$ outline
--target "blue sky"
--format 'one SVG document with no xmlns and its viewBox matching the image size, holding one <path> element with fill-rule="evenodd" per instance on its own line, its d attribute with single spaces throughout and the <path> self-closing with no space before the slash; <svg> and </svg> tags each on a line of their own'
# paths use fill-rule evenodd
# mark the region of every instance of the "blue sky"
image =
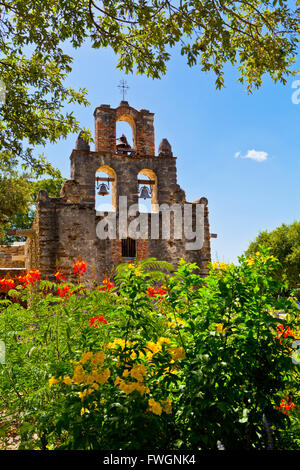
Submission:
<svg viewBox="0 0 300 470">
<path fill-rule="evenodd" d="M 73 70 L 66 83 L 74 88 L 85 87 L 88 91 L 89 107 L 69 106 L 65 109 L 73 112 L 82 124 L 94 133 L 93 110 L 101 104 L 109 104 L 113 107 L 118 107 L 122 95 L 117 87 L 121 79 L 125 78 L 130 88 L 126 98 L 135 109 L 145 108 L 154 113 L 156 152 L 162 138 L 166 137 L 172 145 L 173 153 L 177 158 L 177 168 L 178 182 L 185 191 L 189 202 L 204 196 L 208 198 L 211 232 L 218 234 L 218 239 L 211 239 L 212 257 L 214 261 L 235 262 L 261 230 L 271 230 L 283 223 L 290 224 L 299 218 L 300 196 L 299 186 L 300 170 L 300 144 L 299 140 L 300 106 L 292 103 L 292 95 L 296 90 L 292 88 L 293 78 L 285 85 L 275 84 L 266 76 L 261 88 L 250 96 L 237 81 L 238 71 L 230 66 L 225 69 L 225 88 L 220 91 L 215 89 L 215 79 L 213 74 L 201 72 L 197 67 L 189 68 L 182 57 L 175 53 L 169 63 L 167 74 L 159 80 L 133 75 L 127 76 L 116 68 L 118 58 L 109 50 L 95 50 L 86 45 L 78 51 L 67 51 L 74 57 Z M 61 170 L 63 176 L 70 178 L 70 164 L 69 157 L 75 145 L 77 135 L 71 135 L 66 139 L 42 149 L 51 163 Z M 263 161 L 243 157 L 247 156 L 264 157 Z"/>
</svg>

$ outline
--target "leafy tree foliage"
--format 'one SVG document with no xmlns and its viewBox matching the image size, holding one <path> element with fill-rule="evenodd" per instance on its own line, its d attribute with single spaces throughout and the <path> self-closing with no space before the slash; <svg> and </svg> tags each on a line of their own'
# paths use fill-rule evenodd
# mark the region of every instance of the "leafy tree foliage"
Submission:
<svg viewBox="0 0 300 470">
<path fill-rule="evenodd" d="M 258 251 L 260 246 L 264 245 L 271 248 L 271 252 L 282 264 L 273 272 L 277 279 L 284 281 L 288 281 L 291 287 L 295 287 L 300 286 L 300 222 L 295 222 L 290 225 L 282 224 L 281 226 L 270 232 L 266 231 L 261 232 L 257 237 L 250 245 L 246 253 L 248 256 Z"/>
<path fill-rule="evenodd" d="M 7 235 L 7 230 L 23 229 L 30 228 L 35 217 L 35 203 L 38 192 L 43 189 L 47 190 L 50 197 L 58 197 L 65 179 L 61 177 L 55 179 L 51 178 L 34 181 L 26 174 L 19 176 L 15 173 L 9 176 L 0 176 L 0 243 L 9 244 L 15 241 L 21 241 L 26 239 L 21 237 L 17 237 L 13 235 Z"/>
<path fill-rule="evenodd" d="M 16 213 L 25 215 L 28 210 L 30 199 L 29 183 L 26 177 L 17 177 L 16 175 L 8 177 L 9 176 L 2 175 L 0 178 L 0 224 L 2 228 L 7 221 L 7 219 L 13 219 Z"/>
<path fill-rule="evenodd" d="M 88 105 L 85 89 L 74 90 L 65 86 L 64 80 L 72 68 L 72 57 L 65 52 L 64 45 L 70 45 L 78 49 L 87 39 L 93 48 L 111 47 L 119 58 L 118 67 L 127 73 L 135 71 L 156 79 L 165 73 L 172 48 L 178 45 L 189 66 L 198 65 L 202 71 L 213 71 L 216 75 L 216 87 L 223 87 L 223 68 L 226 63 L 237 64 L 240 75 L 239 80 L 246 85 L 248 91 L 260 86 L 265 73 L 269 74 L 275 82 L 285 83 L 288 76 L 294 73 L 293 68 L 299 36 L 299 9 L 286 0 L 185 0 L 172 2 L 165 0 L 140 1 L 122 0 L 41 0 L 37 1 L 13 0 L 0 0 L 0 77 L 6 86 L 6 104 L 0 108 L 0 168 L 10 170 L 18 162 L 34 168 L 37 174 L 49 173 L 53 175 L 55 171 L 43 155 L 36 157 L 33 153 L 34 146 L 50 142 L 54 143 L 71 132 L 78 132 L 81 126 L 72 113 L 65 112 L 64 105 L 70 103 Z M 85 130 L 87 139 L 92 139 L 89 131 Z"/>
<path fill-rule="evenodd" d="M 35 202 L 38 194 L 40 190 L 45 190 L 47 191 L 49 196 L 52 197 L 58 197 L 60 196 L 60 192 L 63 185 L 66 180 L 66 178 L 59 177 L 57 178 L 53 178 L 43 179 L 36 181 L 32 184 L 31 190 L 32 200 Z"/>
</svg>

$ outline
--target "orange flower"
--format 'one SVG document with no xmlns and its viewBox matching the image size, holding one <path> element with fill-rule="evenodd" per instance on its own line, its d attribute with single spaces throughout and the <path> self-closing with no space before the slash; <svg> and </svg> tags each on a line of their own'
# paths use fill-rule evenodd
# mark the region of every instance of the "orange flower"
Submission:
<svg viewBox="0 0 300 470">
<path fill-rule="evenodd" d="M 280 344 L 282 344 L 282 338 L 286 339 L 288 336 L 294 337 L 294 333 L 293 332 L 288 325 L 285 328 L 283 324 L 279 324 L 277 327 L 277 335 L 275 338 L 279 340 Z"/>
<path fill-rule="evenodd" d="M 71 296 L 74 292 L 69 290 L 72 288 L 68 285 L 65 286 L 57 288 L 57 291 L 60 297 L 67 297 Z"/>
<path fill-rule="evenodd" d="M 64 275 L 60 271 L 56 271 L 58 272 L 54 273 L 54 277 L 55 276 L 57 280 L 66 281 L 66 279 Z"/>
<path fill-rule="evenodd" d="M 102 291 L 104 291 L 108 290 L 108 291 L 114 287 L 114 283 L 107 278 L 105 277 L 102 282 L 103 286 L 100 287 L 101 292 Z"/>
<path fill-rule="evenodd" d="M 275 407 L 280 410 L 285 414 L 287 414 L 287 412 L 292 408 L 297 406 L 292 402 L 290 401 L 288 397 L 285 397 L 287 398 L 281 400 L 280 405 Z"/>
<path fill-rule="evenodd" d="M 0 279 L 0 287 L 2 291 L 7 292 L 11 289 L 15 287 L 15 284 L 14 279 L 10 278 L 2 278 L 4 279 Z"/>
<path fill-rule="evenodd" d="M 41 279 L 40 275 L 40 271 L 39 269 L 37 270 L 31 270 L 24 276 L 20 276 L 16 278 L 20 281 L 18 282 L 24 283 L 24 286 L 26 286 L 29 284 L 33 285 L 35 282 L 40 280 Z"/>
<path fill-rule="evenodd" d="M 159 295 L 166 295 L 167 293 L 167 289 L 164 285 L 160 287 L 162 288 L 154 287 L 148 287 L 147 292 L 148 296 L 153 297 L 155 297 Z"/>
<path fill-rule="evenodd" d="M 105 323 L 106 324 L 108 323 L 106 319 L 102 316 L 95 316 L 90 318 L 90 326 L 93 326 L 93 328 L 98 327 L 101 322 Z"/>
<path fill-rule="evenodd" d="M 77 261 L 73 266 L 73 270 L 74 274 L 76 274 L 83 275 L 84 271 L 85 273 L 87 268 L 87 263 L 84 261 Z"/>
</svg>

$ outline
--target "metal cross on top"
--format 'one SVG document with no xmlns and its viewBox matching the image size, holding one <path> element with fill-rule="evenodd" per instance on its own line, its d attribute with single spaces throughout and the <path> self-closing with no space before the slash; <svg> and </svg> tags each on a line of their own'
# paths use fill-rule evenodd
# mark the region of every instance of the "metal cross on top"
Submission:
<svg viewBox="0 0 300 470">
<path fill-rule="evenodd" d="M 128 89 L 130 88 L 127 84 L 126 80 L 122 79 L 124 80 L 121 80 L 118 86 L 118 89 L 119 87 L 123 96 L 123 102 L 125 98 L 125 94 L 126 94 Z"/>
</svg>

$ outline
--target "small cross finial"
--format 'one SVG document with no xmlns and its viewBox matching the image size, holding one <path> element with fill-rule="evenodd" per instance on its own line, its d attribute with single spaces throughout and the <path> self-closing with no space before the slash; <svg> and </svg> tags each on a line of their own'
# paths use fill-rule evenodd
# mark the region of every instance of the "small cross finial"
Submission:
<svg viewBox="0 0 300 470">
<path fill-rule="evenodd" d="M 130 88 L 127 84 L 126 80 L 122 79 L 124 80 L 121 80 L 118 86 L 118 88 L 120 88 L 123 98 L 123 102 L 125 98 L 125 94 L 126 94 L 128 89 Z"/>
</svg>

